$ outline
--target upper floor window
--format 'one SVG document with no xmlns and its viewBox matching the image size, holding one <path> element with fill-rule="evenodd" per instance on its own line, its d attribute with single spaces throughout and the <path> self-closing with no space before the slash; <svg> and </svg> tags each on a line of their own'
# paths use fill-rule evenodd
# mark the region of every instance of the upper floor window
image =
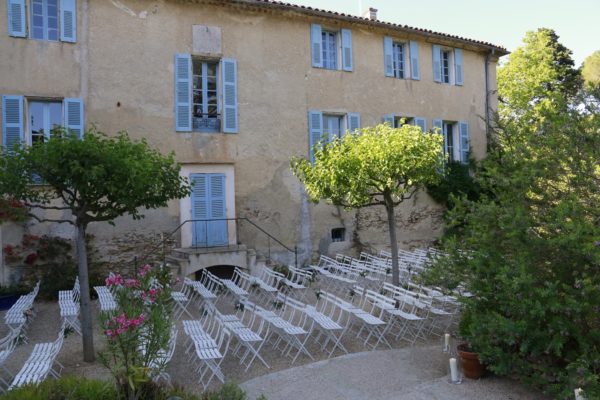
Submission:
<svg viewBox="0 0 600 400">
<path fill-rule="evenodd" d="M 385 76 L 394 77 L 398 79 L 407 79 L 420 80 L 419 54 L 419 47 L 418 42 L 412 41 L 405 42 L 397 41 L 387 35 L 384 39 L 384 62 Z"/>
<path fill-rule="evenodd" d="M 174 98 L 176 131 L 189 132 L 193 130 L 215 132 L 221 130 L 226 133 L 238 133 L 237 72 L 237 63 L 235 59 L 208 60 L 193 57 L 189 54 L 177 54 L 175 58 L 175 94 Z"/>
<path fill-rule="evenodd" d="M 463 85 L 463 71 L 462 50 L 442 47 L 437 45 L 432 45 L 433 65 L 433 73 L 434 81 L 436 82 L 454 85 Z"/>
<path fill-rule="evenodd" d="M 213 61 L 207 61 L 193 58 L 193 130 L 204 131 L 220 131 L 220 117 L 218 101 L 218 63 Z"/>
<path fill-rule="evenodd" d="M 347 71 L 353 71 L 352 34 L 351 30 L 345 29 L 336 30 L 328 29 L 322 29 L 321 25 L 315 24 L 311 24 L 311 52 L 312 66 L 315 67 L 335 70 L 340 69 Z"/>
<path fill-rule="evenodd" d="M 77 7 L 76 0 L 7 0 L 8 32 L 10 36 L 19 37 L 29 37 L 33 39 L 42 40 L 76 42 Z M 29 12 L 28 19 L 26 13 Z"/>
<path fill-rule="evenodd" d="M 308 112 L 309 142 L 309 152 L 310 160 L 314 162 L 314 147 L 320 143 L 333 140 L 336 138 L 341 138 L 347 131 L 354 132 L 360 129 L 360 116 L 358 113 L 336 114 L 327 114 L 317 110 L 312 110 Z"/>
</svg>

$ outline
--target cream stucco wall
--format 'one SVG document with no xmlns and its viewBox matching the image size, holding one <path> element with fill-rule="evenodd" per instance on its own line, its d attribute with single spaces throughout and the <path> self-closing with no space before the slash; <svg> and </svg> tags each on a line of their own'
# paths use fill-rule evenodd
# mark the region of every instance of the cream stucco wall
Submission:
<svg viewBox="0 0 600 400">
<path fill-rule="evenodd" d="M 425 37 L 328 19 L 313 18 L 293 12 L 277 12 L 181 1 L 162 1 L 122 0 L 118 2 L 79 0 L 79 42 L 73 44 L 11 38 L 6 35 L 6 9 L 0 6 L 0 93 L 58 97 L 85 97 L 87 125 L 94 123 L 100 130 L 110 134 L 126 129 L 133 138 L 144 138 L 164 152 L 174 151 L 185 173 L 219 167 L 232 177 L 228 191 L 228 216 L 246 216 L 290 246 L 297 244 L 305 258 L 316 252 L 345 251 L 358 242 L 370 246 L 386 246 L 387 230 L 378 210 L 367 211 L 358 216 L 330 206 L 309 204 L 302 188 L 288 168 L 291 156 L 308 156 L 307 109 L 317 109 L 328 112 L 359 112 L 363 126 L 380 123 L 384 114 L 392 113 L 425 117 L 429 128 L 434 118 L 469 121 L 472 151 L 476 159 L 485 156 L 485 125 L 484 52 L 473 46 L 463 48 L 464 86 L 443 85 L 433 82 L 431 40 Z M 235 58 L 238 64 L 238 94 L 239 134 L 181 132 L 174 130 L 173 83 L 175 53 L 191 53 L 193 48 L 192 25 L 203 25 L 222 28 L 222 57 Z M 333 29 L 352 29 L 354 70 L 349 72 L 312 68 L 310 57 L 310 23 L 318 23 Z M 399 214 L 400 240 L 405 246 L 430 242 L 440 231 L 440 208 L 422 193 L 416 202 L 403 205 Z M 419 42 L 421 81 L 389 79 L 383 75 L 383 35 Z M 98 224 L 93 231 L 99 238 L 108 239 L 132 229 L 142 229 L 149 233 L 168 231 L 187 218 L 189 200 L 171 202 L 167 209 L 149 212 L 151 223 L 120 218 L 115 228 Z M 239 241 L 250 246 L 265 247 L 265 240 L 250 230 L 240 230 L 237 237 L 229 237 L 232 243 Z M 348 241 L 330 245 L 330 229 L 346 226 Z M 491 89 L 495 89 L 495 59 L 490 66 Z"/>
</svg>

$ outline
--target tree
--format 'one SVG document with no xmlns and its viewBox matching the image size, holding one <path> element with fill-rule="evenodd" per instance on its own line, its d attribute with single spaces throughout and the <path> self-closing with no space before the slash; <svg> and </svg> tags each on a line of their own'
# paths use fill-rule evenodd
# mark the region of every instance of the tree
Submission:
<svg viewBox="0 0 600 400">
<path fill-rule="evenodd" d="M 348 133 L 341 138 L 314 148 L 314 164 L 303 158 L 293 158 L 291 162 L 292 171 L 304 184 L 310 199 L 316 203 L 321 199 L 325 199 L 329 202 L 349 209 L 380 205 L 386 208 L 392 254 L 392 276 L 394 285 L 399 283 L 398 257 L 394 208 L 404 201 L 410 198 L 427 183 L 435 183 L 438 179 L 438 173 L 443 167 L 442 149 L 443 137 L 438 134 L 424 134 L 418 127 L 405 125 L 398 129 L 382 124 L 374 127 L 364 128 L 360 133 Z"/>
<path fill-rule="evenodd" d="M 587 85 L 592 87 L 596 87 L 600 86 L 600 50 L 593 53 L 584 60 L 582 68 L 582 75 L 584 80 Z"/>
<path fill-rule="evenodd" d="M 578 85 L 578 73 L 568 56 L 555 63 L 548 57 L 562 47 L 543 31 L 527 35 L 524 48 L 518 49 L 499 73 L 499 87 L 503 88 L 504 102 L 489 155 L 478 167 L 475 175 L 483 194 L 479 200 L 470 201 L 464 197 L 454 202 L 456 206 L 449 214 L 448 223 L 452 233 L 444 238 L 445 246 L 450 255 L 435 265 L 429 277 L 430 281 L 452 288 L 461 283 L 473 296 L 465 300 L 460 332 L 496 374 L 516 376 L 549 392 L 556 398 L 568 398 L 576 387 L 583 387 L 587 398 L 600 398 L 600 274 L 600 165 L 600 109 Z M 530 62 L 530 70 L 524 67 L 524 61 Z"/>
<path fill-rule="evenodd" d="M 3 156 L 0 160 L 0 189 L 4 198 L 20 202 L 28 211 L 28 216 L 40 222 L 68 223 L 74 225 L 77 233 L 76 242 L 78 271 L 81 287 L 81 312 L 84 360 L 90 362 L 94 360 L 93 334 L 85 237 L 88 224 L 95 222 L 107 222 L 111 224 L 118 216 L 129 215 L 135 220 L 143 218 L 142 208 L 150 209 L 167 206 L 167 200 L 189 196 L 190 189 L 186 179 L 179 175 L 180 167 L 175 163 L 173 154 L 166 156 L 151 148 L 145 141 L 133 142 L 124 131 L 113 137 L 108 137 L 92 129 L 86 132 L 81 140 L 63 129 L 53 130 L 51 137 L 44 143 L 4 150 Z M 31 185 L 32 176 L 44 185 Z"/>
</svg>

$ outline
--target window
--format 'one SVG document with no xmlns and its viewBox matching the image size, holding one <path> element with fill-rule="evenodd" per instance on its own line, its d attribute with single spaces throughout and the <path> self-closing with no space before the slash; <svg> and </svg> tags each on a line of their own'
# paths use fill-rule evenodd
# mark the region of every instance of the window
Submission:
<svg viewBox="0 0 600 400">
<path fill-rule="evenodd" d="M 454 136 L 455 132 L 455 123 L 447 122 L 443 123 L 444 147 L 444 151 L 448 156 L 448 161 L 453 161 L 457 159 L 455 155 L 455 145 L 454 147 L 455 140 Z"/>
<path fill-rule="evenodd" d="M 58 41 L 58 0 L 31 0 L 31 23 L 30 21 L 31 30 L 30 34 L 33 39 L 49 40 Z"/>
<path fill-rule="evenodd" d="M 393 127 L 395 128 L 399 128 L 404 125 L 414 125 L 414 118 L 410 117 L 406 117 L 394 116 L 394 122 Z"/>
<path fill-rule="evenodd" d="M 335 228 L 331 230 L 331 238 L 332 242 L 344 242 L 345 240 L 345 228 Z"/>
<path fill-rule="evenodd" d="M 32 101 L 28 103 L 29 119 L 29 143 L 33 145 L 33 144 L 45 142 L 50 136 L 52 130 L 63 125 L 62 118 L 62 102 L 48 102 Z"/>
<path fill-rule="evenodd" d="M 7 0 L 8 31 L 10 36 L 27 38 L 28 36 L 33 39 L 55 41 L 76 42 L 76 25 L 77 19 L 76 12 L 77 6 L 75 0 Z"/>
<path fill-rule="evenodd" d="M 204 131 L 220 131 L 220 116 L 218 108 L 218 63 L 216 62 L 198 60 L 194 58 L 193 63 L 193 130 Z"/>
<path fill-rule="evenodd" d="M 324 141 L 330 141 L 336 138 L 341 138 L 347 131 L 354 132 L 360 129 L 360 116 L 358 113 L 336 114 L 326 114 L 317 110 L 310 110 L 308 114 L 309 140 L 309 150 L 310 160 L 314 162 L 314 148 Z"/>
<path fill-rule="evenodd" d="M 405 65 L 404 60 L 404 43 L 393 43 L 393 65 L 394 77 L 401 79 L 404 79 L 405 70 L 404 65 Z"/>
<path fill-rule="evenodd" d="M 74 98 L 66 98 L 61 101 L 53 100 L 41 100 L 37 98 L 26 98 L 20 95 L 3 95 L 2 100 L 2 128 L 3 146 L 10 149 L 18 144 L 32 144 L 44 142 L 50 137 L 52 130 L 58 126 L 62 126 L 81 138 L 84 130 L 84 104 L 82 99 Z"/>
<path fill-rule="evenodd" d="M 437 45 L 432 45 L 433 65 L 433 71 L 434 81 L 436 82 L 454 85 L 463 85 L 463 73 L 462 50 L 460 49 L 443 48 Z"/>
<path fill-rule="evenodd" d="M 409 79 L 420 80 L 419 65 L 419 47 L 418 42 L 412 41 L 405 42 L 397 41 L 390 37 L 384 36 L 384 62 L 385 76 L 392 77 L 399 79 Z"/>
<path fill-rule="evenodd" d="M 337 34 L 334 32 L 326 31 L 322 31 L 322 56 L 323 68 L 330 69 L 337 69 Z"/>
<path fill-rule="evenodd" d="M 313 67 L 335 70 L 341 69 L 345 71 L 352 71 L 353 67 L 352 40 L 352 32 L 347 29 L 334 30 L 330 29 L 322 29 L 320 25 L 316 24 L 311 24 L 311 59 Z"/>
<path fill-rule="evenodd" d="M 412 125 L 419 126 L 423 132 L 426 132 L 427 126 L 426 119 L 422 117 L 409 117 L 404 115 L 392 114 L 388 114 L 383 116 L 384 122 L 389 124 L 395 128 L 399 128 L 404 125 Z"/>
<path fill-rule="evenodd" d="M 224 58 L 219 61 L 196 58 L 188 54 L 176 54 L 175 59 L 175 94 L 174 98 L 175 118 L 175 127 L 177 132 L 189 132 L 193 131 L 234 133 L 238 132 L 237 72 L 237 63 L 235 59 Z"/>
<path fill-rule="evenodd" d="M 448 156 L 448 161 L 459 161 L 466 164 L 469 162 L 470 145 L 468 121 L 463 121 L 455 122 L 443 121 L 440 119 L 433 119 L 433 126 L 435 130 L 444 136 L 444 154 Z"/>
</svg>

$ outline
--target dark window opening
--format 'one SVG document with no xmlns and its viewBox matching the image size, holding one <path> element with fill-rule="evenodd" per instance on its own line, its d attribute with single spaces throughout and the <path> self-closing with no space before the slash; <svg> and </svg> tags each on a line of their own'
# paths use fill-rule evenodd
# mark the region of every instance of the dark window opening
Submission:
<svg viewBox="0 0 600 400">
<path fill-rule="evenodd" d="M 335 228 L 331 230 L 331 236 L 332 242 L 341 242 L 345 241 L 345 228 Z"/>
</svg>

